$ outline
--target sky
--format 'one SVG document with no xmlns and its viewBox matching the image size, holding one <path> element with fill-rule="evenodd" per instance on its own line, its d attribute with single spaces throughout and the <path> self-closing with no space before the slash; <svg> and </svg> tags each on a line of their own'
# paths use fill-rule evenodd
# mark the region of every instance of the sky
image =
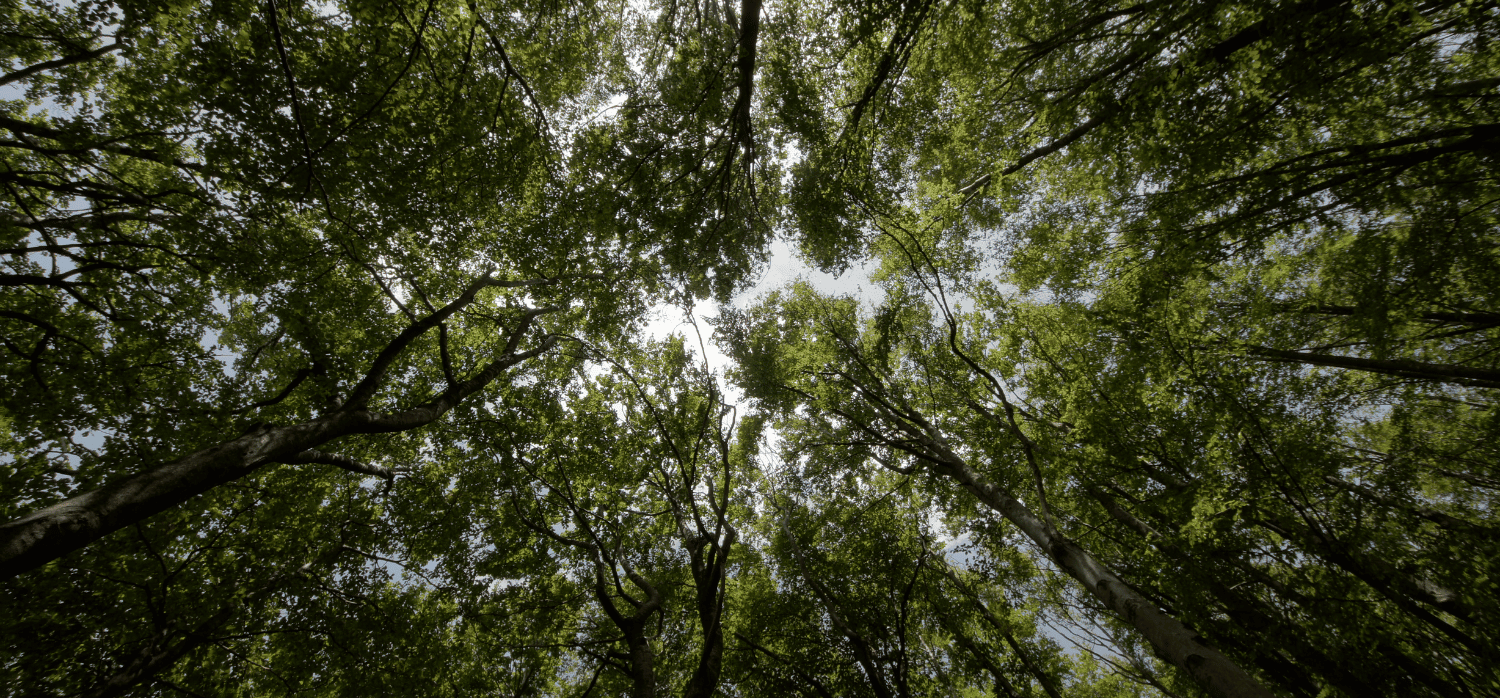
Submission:
<svg viewBox="0 0 1500 698">
<path fill-rule="evenodd" d="M 778 238 L 771 244 L 771 257 L 757 284 L 734 298 L 731 305 L 739 309 L 746 309 L 767 294 L 800 279 L 810 284 L 821 293 L 836 295 L 851 295 L 872 304 L 878 301 L 878 289 L 868 278 L 873 269 L 867 263 L 852 267 L 840 276 L 819 271 L 802 260 L 791 242 Z M 681 308 L 661 304 L 653 311 L 654 319 L 647 324 L 644 333 L 647 338 L 659 340 L 676 333 L 684 335 L 695 348 L 699 346 L 692 326 Z M 704 321 L 717 315 L 717 309 L 710 305 L 693 308 L 699 330 L 703 333 L 703 347 L 709 367 L 721 376 L 730 361 L 714 344 L 710 333 L 713 329 Z M 738 397 L 731 386 L 723 386 L 735 403 Z"/>
</svg>

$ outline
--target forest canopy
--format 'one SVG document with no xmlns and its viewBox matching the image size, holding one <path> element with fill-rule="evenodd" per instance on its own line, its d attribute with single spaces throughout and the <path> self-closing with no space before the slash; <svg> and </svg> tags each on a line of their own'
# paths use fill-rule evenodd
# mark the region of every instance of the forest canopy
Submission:
<svg viewBox="0 0 1500 698">
<path fill-rule="evenodd" d="M 0 10 L 0 609 L 0 694 L 7 696 L 748 696 L 1176 697 L 1500 696 L 1500 49 L 1500 4 L 1483 0 L 1026 0 L 514 2 L 507 0 L 76 0 L 13 0 Z M 802 280 L 763 290 L 776 245 L 824 273 L 865 276 L 860 294 Z M 665 308 L 701 319 L 666 334 L 649 329 Z"/>
</svg>

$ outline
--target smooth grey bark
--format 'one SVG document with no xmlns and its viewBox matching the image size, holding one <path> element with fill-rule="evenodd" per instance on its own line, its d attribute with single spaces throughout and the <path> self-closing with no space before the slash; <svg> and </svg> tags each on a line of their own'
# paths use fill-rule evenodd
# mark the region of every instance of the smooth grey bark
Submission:
<svg viewBox="0 0 1500 698">
<path fill-rule="evenodd" d="M 663 484 L 680 479 L 681 489 L 674 495 L 669 487 L 666 495 L 684 548 L 687 552 L 694 584 L 696 607 L 703 636 L 697 665 L 683 689 L 682 698 L 709 698 L 717 691 L 722 671 L 724 644 L 723 613 L 727 588 L 727 567 L 729 555 L 738 539 L 738 530 L 727 520 L 733 469 L 729 459 L 731 448 L 727 435 L 716 426 L 710 428 L 711 409 L 706 405 L 699 414 L 696 442 L 690 448 L 679 444 L 650 394 L 627 367 L 606 355 L 605 360 L 613 364 L 634 386 L 661 439 L 678 465 L 674 476 L 663 463 L 659 471 Z M 706 519 L 695 494 L 699 470 L 699 455 L 716 452 L 723 467 L 722 491 L 716 490 L 712 476 L 707 477 L 707 505 L 713 516 L 711 526 Z M 709 404 L 721 405 L 716 388 L 711 388 Z M 759 2 L 746 0 L 747 11 L 759 12 Z M 702 449 L 704 440 L 711 440 L 711 449 Z"/>
<path fill-rule="evenodd" d="M 7 579 L 55 560 L 110 533 L 181 504 L 216 487 L 244 477 L 269 464 L 281 462 L 329 462 L 331 457 L 316 448 L 345 436 L 406 431 L 434 422 L 469 396 L 487 386 L 506 369 L 549 350 L 558 339 L 550 335 L 532 350 L 518 351 L 520 340 L 538 315 L 558 310 L 550 307 L 528 311 L 508 337 L 505 353 L 462 383 L 451 379 L 446 391 L 418 406 L 387 415 L 365 409 L 398 356 L 416 339 L 473 301 L 478 291 L 488 287 L 525 285 L 530 282 L 497 281 L 486 275 L 472 283 L 458 299 L 409 327 L 383 349 L 344 405 L 320 418 L 289 426 L 260 426 L 236 438 L 189 454 L 166 464 L 113 482 L 0 525 L 0 580 Z"/>
<path fill-rule="evenodd" d="M 918 242 L 911 241 L 933 272 L 933 287 L 922 276 L 922 261 L 901 245 L 928 294 L 937 302 L 948 327 L 948 347 L 1003 405 L 1011 419 L 1004 423 L 971 400 L 968 407 L 1004 427 L 1006 423 L 1023 447 L 1036 479 L 1037 492 L 1046 518 L 1039 517 L 1010 492 L 987 481 L 951 448 L 931 422 L 884 388 L 878 373 L 859 359 L 861 352 L 851 341 L 832 333 L 873 378 L 874 387 L 837 368 L 827 371 L 847 381 L 902 436 L 898 439 L 884 434 L 837 408 L 831 410 L 872 436 L 929 464 L 932 471 L 950 478 L 1017 527 L 1037 544 L 1054 563 L 1121 619 L 1141 633 L 1161 657 L 1180 669 L 1216 698 L 1271 698 L 1273 694 L 1233 661 L 1203 641 L 1197 633 L 1161 609 L 1098 562 L 1079 545 L 1055 530 L 1033 444 L 1017 425 L 1004 385 L 963 351 L 958 338 L 958 322 L 951 311 L 937 269 Z"/>
<path fill-rule="evenodd" d="M 909 408 L 898 407 L 843 372 L 837 374 L 846 379 L 906 437 L 899 441 L 890 440 L 842 411 L 834 411 L 892 446 L 919 457 L 935 471 L 961 486 L 1032 539 L 1068 575 L 1078 580 L 1092 595 L 1147 639 L 1159 654 L 1218 698 L 1270 698 L 1274 694 L 1231 659 L 1208 645 L 1194 630 L 1166 613 L 1116 575 L 1010 493 L 985 479 L 949 446 L 933 426 Z"/>
<path fill-rule="evenodd" d="M 848 382 L 904 437 L 899 440 L 886 436 L 838 408 L 834 412 L 885 444 L 911 454 L 925 462 L 935 472 L 956 482 L 982 503 L 1012 523 L 1043 550 L 1058 567 L 1083 585 L 1087 591 L 1143 636 L 1161 657 L 1180 669 L 1216 698 L 1270 698 L 1274 695 L 1229 658 L 1203 642 L 1198 634 L 1162 610 L 1103 566 L 1076 543 L 1059 533 L 1049 522 L 1040 517 L 1008 491 L 987 481 L 953 450 L 926 419 L 907 406 L 894 404 L 883 389 L 872 389 L 846 372 L 830 371 Z"/>
<path fill-rule="evenodd" d="M 738 53 L 736 63 L 737 98 L 731 112 L 731 126 L 732 139 L 743 146 L 748 160 L 754 158 L 754 141 L 750 113 L 762 7 L 762 0 L 741 0 L 741 15 L 738 30 Z"/>
<path fill-rule="evenodd" d="M 606 356 L 605 360 L 614 364 L 634 386 L 657 430 L 662 443 L 666 445 L 677 465 L 675 476 L 661 465 L 662 483 L 680 479 L 682 488 L 675 495 L 669 489 L 666 494 L 684 548 L 687 552 L 694 584 L 696 608 L 703 637 L 697 665 L 683 689 L 682 698 L 708 698 L 716 692 L 722 671 L 724 646 L 723 613 L 726 594 L 728 558 L 739 534 L 728 518 L 732 467 L 728 457 L 731 449 L 727 436 L 716 427 L 710 428 L 710 411 L 707 406 L 700 414 L 696 443 L 690 449 L 680 446 L 649 393 L 626 366 Z M 724 471 L 722 494 L 716 491 L 712 477 L 707 480 L 708 510 L 714 514 L 711 527 L 705 520 L 695 494 L 699 455 L 717 450 Z M 716 448 L 706 451 L 701 448 L 705 439 L 712 439 Z M 712 404 L 719 404 L 716 390 L 710 390 Z"/>
<path fill-rule="evenodd" d="M 1500 489 L 1500 480 L 1495 479 L 1482 476 L 1443 469 L 1435 469 L 1435 471 L 1444 476 L 1460 480 L 1474 486 L 1489 489 Z"/>
<path fill-rule="evenodd" d="M 846 381 L 899 435 L 885 434 L 836 406 L 827 409 L 887 446 L 909 453 L 927 464 L 932 471 L 951 479 L 1022 531 L 1062 570 L 1083 585 L 1085 589 L 1121 619 L 1141 634 L 1162 658 L 1177 667 L 1216 698 L 1272 698 L 1273 694 L 1233 661 L 1203 641 L 1198 634 L 1124 582 L 1072 540 L 1058 532 L 1050 520 L 1038 516 L 1010 492 L 987 481 L 954 450 L 928 420 L 885 388 L 877 372 L 862 361 L 857 345 L 833 332 L 851 357 L 873 378 L 868 383 L 832 366 L 825 373 Z M 937 288 L 928 291 L 937 300 L 947 322 L 949 349 L 994 390 L 993 395 L 1008 406 L 1003 385 L 963 352 L 958 342 L 958 324 L 948 307 L 939 279 Z M 1033 471 L 1037 468 L 1029 439 L 1020 437 Z M 1045 492 L 1038 472 L 1038 494 L 1045 507 Z M 921 268 L 916 257 L 907 252 L 915 271 Z M 784 386 L 811 401 L 811 396 L 790 386 Z"/>
<path fill-rule="evenodd" d="M 628 615 L 621 612 L 610 597 L 603 572 L 605 565 L 613 566 L 613 561 L 606 563 L 600 550 L 595 548 L 595 582 L 593 590 L 597 601 L 624 636 L 628 650 L 632 683 L 631 698 L 656 698 L 656 681 L 654 669 L 654 655 L 645 629 L 651 615 L 663 606 L 663 598 L 656 588 L 638 573 L 626 567 L 627 578 L 647 595 L 645 599 L 638 601 L 628 596 L 622 597 L 635 608 Z"/>
<path fill-rule="evenodd" d="M 1319 648 L 1304 640 L 1294 631 L 1281 634 L 1283 648 L 1319 674 L 1325 681 L 1352 696 L 1376 696 L 1385 694 L 1345 668 Z M 1245 627 L 1262 628 L 1284 625 L 1259 599 L 1251 598 L 1210 577 L 1207 586 L 1231 620 Z M 1243 647 L 1268 674 L 1282 677 L 1285 686 L 1295 691 L 1302 690 L 1301 695 L 1311 695 L 1316 683 L 1309 675 L 1275 648 L 1263 647 Z M 1092 494 L 1113 518 L 1140 535 L 1165 554 L 1184 561 L 1192 559 L 1189 553 L 1167 541 L 1163 535 L 1122 506 L 1107 494 L 1096 490 Z M 1306 599 L 1291 599 L 1300 603 Z"/>
<path fill-rule="evenodd" d="M 962 459 L 944 445 L 933 443 L 943 460 L 934 463 L 934 469 L 956 481 L 984 504 L 1002 515 L 1036 543 L 1066 573 L 1079 582 L 1096 598 L 1144 636 L 1162 657 L 1185 672 L 1212 695 L 1222 698 L 1271 698 L 1273 694 L 1231 660 L 1201 641 L 1198 634 L 1164 612 L 1113 574 L 1078 545 L 1048 526 L 1026 506 L 1007 492 L 982 478 Z"/>
<path fill-rule="evenodd" d="M 915 411 L 887 400 L 883 391 L 874 391 L 845 372 L 834 372 L 849 382 L 905 438 L 893 440 L 839 409 L 832 410 L 873 436 L 928 463 L 933 471 L 954 481 L 982 503 L 1011 522 L 1043 550 L 1058 567 L 1083 585 L 1087 591 L 1143 636 L 1161 657 L 1180 669 L 1212 695 L 1221 698 L 1270 698 L 1274 695 L 1229 658 L 1202 641 L 1199 635 L 1166 613 L 1107 569 L 1076 543 L 1062 535 L 1009 492 L 987 481 L 947 444 L 934 427 Z"/>
<path fill-rule="evenodd" d="M 154 151 L 136 148 L 119 144 L 117 138 L 101 138 L 97 141 L 74 147 L 80 150 L 101 150 L 139 159 L 147 160 L 207 174 L 217 175 L 201 164 L 170 157 Z M 0 127 L 9 130 L 17 136 L 25 146 L 38 152 L 47 152 L 52 150 L 36 142 L 35 138 L 44 138 L 62 143 L 73 143 L 83 137 L 72 135 L 60 130 L 28 121 L 4 116 L 0 116 Z"/>
</svg>

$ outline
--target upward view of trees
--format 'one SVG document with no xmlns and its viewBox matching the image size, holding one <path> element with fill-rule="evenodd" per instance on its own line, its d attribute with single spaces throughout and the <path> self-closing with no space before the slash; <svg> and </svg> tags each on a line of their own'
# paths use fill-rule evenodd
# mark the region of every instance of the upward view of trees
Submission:
<svg viewBox="0 0 1500 698">
<path fill-rule="evenodd" d="M 1500 696 L 1500 49 L 1500 5 L 1493 2 L 1122 0 L 679 2 L 16 0 L 0 11 L 0 449 L 0 696 L 675 696 L 1322 697 Z M 822 272 L 870 271 L 857 295 L 803 281 L 757 288 L 778 239 Z M 684 310 L 702 320 L 658 337 L 648 322 Z"/>
</svg>

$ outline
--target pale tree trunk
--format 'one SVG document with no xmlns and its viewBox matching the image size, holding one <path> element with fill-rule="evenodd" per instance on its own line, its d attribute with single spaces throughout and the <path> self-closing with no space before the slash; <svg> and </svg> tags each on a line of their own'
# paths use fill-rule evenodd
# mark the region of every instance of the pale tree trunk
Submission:
<svg viewBox="0 0 1500 698">
<path fill-rule="evenodd" d="M 1185 672 L 1212 695 L 1222 698 L 1270 698 L 1274 695 L 1232 661 L 1201 641 L 1198 634 L 1162 611 L 1103 566 L 1079 546 L 1047 525 L 1027 507 L 1007 492 L 983 479 L 965 461 L 943 445 L 934 443 L 943 460 L 933 467 L 972 493 L 984 504 L 1004 517 L 1035 542 L 1061 570 L 1082 584 L 1089 593 L 1144 636 L 1161 657 Z"/>
<path fill-rule="evenodd" d="M 1283 655 L 1283 649 L 1317 672 L 1325 681 L 1352 696 L 1374 696 L 1386 694 L 1346 669 L 1320 649 L 1307 642 L 1293 629 L 1280 635 L 1281 647 L 1242 647 L 1266 673 L 1280 676 L 1285 685 L 1295 689 L 1313 689 L 1316 685 L 1313 677 Z M 1244 595 L 1216 580 L 1210 578 L 1208 585 L 1211 592 L 1220 602 L 1225 613 L 1232 621 L 1246 628 L 1263 628 L 1285 625 L 1258 599 Z M 1095 491 L 1093 496 L 1104 505 L 1110 515 L 1128 528 L 1138 533 L 1160 551 L 1181 561 L 1191 561 L 1191 556 L 1187 552 L 1166 541 L 1159 532 L 1124 508 L 1103 492 Z M 1311 690 L 1304 690 L 1300 695 L 1312 695 Z"/>
<path fill-rule="evenodd" d="M 892 439 L 838 408 L 831 410 L 889 446 L 917 456 L 939 474 L 948 477 L 973 494 L 983 504 L 1004 517 L 1041 548 L 1062 571 L 1082 584 L 1087 591 L 1147 640 L 1158 655 L 1181 670 L 1216 698 L 1272 698 L 1273 694 L 1230 659 L 1202 641 L 1198 634 L 1163 611 L 1112 573 L 1077 544 L 1064 536 L 1009 492 L 987 481 L 950 447 L 927 420 L 908 407 L 891 403 L 883 390 L 875 390 L 842 371 L 835 373 L 850 382 L 891 425 L 901 431 L 902 439 Z"/>
</svg>

